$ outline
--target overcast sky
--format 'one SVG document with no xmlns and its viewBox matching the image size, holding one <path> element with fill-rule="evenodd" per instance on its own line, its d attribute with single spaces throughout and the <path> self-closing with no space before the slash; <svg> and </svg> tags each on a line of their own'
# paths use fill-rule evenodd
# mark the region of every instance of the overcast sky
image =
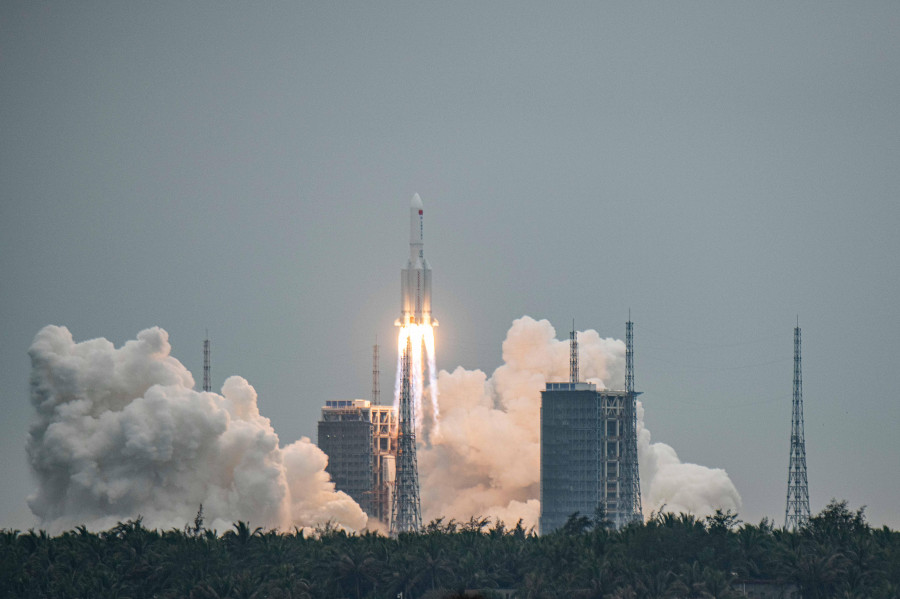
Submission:
<svg viewBox="0 0 900 599">
<path fill-rule="evenodd" d="M 415 191 L 425 204 L 425 253 L 433 269 L 438 368 L 497 368 L 505 332 L 520 315 L 549 319 L 563 339 L 571 325 L 622 338 L 629 308 L 635 323 L 636 374 L 653 440 L 671 444 L 684 460 L 727 469 L 744 500 L 743 519 L 783 522 L 790 432 L 793 327 L 798 316 L 803 330 L 803 373 L 810 500 L 814 513 L 834 497 L 868 507 L 870 522 L 900 527 L 900 386 L 897 382 L 900 280 L 900 4 L 895 2 L 421 3 L 0 3 L 0 445 L 0 528 L 34 526 L 24 500 L 33 488 L 23 447 L 30 420 L 28 347 L 41 326 L 65 325 L 78 341 L 103 336 L 119 345 L 155 324 L 169 331 L 174 354 L 201 380 L 202 340 L 209 329 L 215 390 L 232 373 L 248 378 L 283 442 L 314 434 L 324 400 L 370 396 L 372 343 L 379 336 L 384 394 L 392 387 L 401 270 L 408 254 L 408 204 Z"/>
</svg>

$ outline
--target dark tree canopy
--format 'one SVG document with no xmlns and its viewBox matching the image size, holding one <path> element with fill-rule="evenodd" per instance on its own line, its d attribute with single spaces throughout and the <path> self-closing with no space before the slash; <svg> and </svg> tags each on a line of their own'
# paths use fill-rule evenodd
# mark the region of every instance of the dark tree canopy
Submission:
<svg viewBox="0 0 900 599">
<path fill-rule="evenodd" d="M 40 531 L 0 530 L 0 597 L 229 598 L 396 598 L 401 592 L 405 599 L 473 596 L 492 597 L 513 589 L 519 598 L 741 598 L 740 586 L 765 581 L 807 599 L 838 597 L 880 599 L 900 598 L 900 533 L 886 528 L 874 529 L 866 522 L 863 510 L 851 511 L 845 502 L 833 501 L 797 532 L 775 528 L 767 519 L 756 525 L 741 522 L 736 513 L 719 512 L 702 520 L 686 514 L 654 513 L 647 523 L 634 523 L 619 531 L 610 530 L 602 513 L 591 517 L 574 514 L 560 531 L 540 537 L 518 523 L 512 527 L 475 517 L 466 522 L 433 520 L 419 534 L 403 534 L 396 540 L 372 533 L 350 534 L 326 524 L 315 533 L 265 531 L 240 521 L 222 535 L 204 528 L 202 510 L 181 530 L 146 530 L 139 517 L 98 534 L 81 527 L 54 537 Z"/>
</svg>

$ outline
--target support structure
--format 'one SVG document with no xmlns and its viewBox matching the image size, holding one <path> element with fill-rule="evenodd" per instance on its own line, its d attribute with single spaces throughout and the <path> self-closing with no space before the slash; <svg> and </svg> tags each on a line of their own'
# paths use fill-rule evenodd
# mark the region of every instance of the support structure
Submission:
<svg viewBox="0 0 900 599">
<path fill-rule="evenodd" d="M 202 389 L 205 393 L 211 391 L 210 372 L 210 341 L 208 337 L 208 330 L 203 345 L 203 382 Z"/>
<path fill-rule="evenodd" d="M 372 380 L 372 401 L 373 405 L 380 405 L 380 388 L 379 351 L 379 346 L 377 343 L 377 336 L 376 338 L 376 342 L 373 347 L 373 357 Z"/>
<path fill-rule="evenodd" d="M 327 400 L 323 407 L 318 426 L 317 446 L 329 456 L 326 468 L 337 490 L 347 493 L 370 517 L 387 524 L 391 514 L 391 491 L 394 482 L 396 458 L 397 428 L 396 411 L 393 406 L 376 406 L 370 400 L 358 399 L 344 400 Z"/>
<path fill-rule="evenodd" d="M 407 344 L 402 356 L 401 385 L 399 404 L 399 421 L 398 448 L 396 462 L 396 473 L 393 494 L 390 529 L 391 535 L 395 536 L 401 533 L 419 531 L 422 526 L 416 451 L 415 418 L 415 405 L 412 397 L 411 380 L 411 359 L 412 347 L 411 340 L 408 336 Z"/>
<path fill-rule="evenodd" d="M 576 331 L 574 325 L 574 319 L 573 321 L 573 327 L 570 336 L 570 383 L 575 383 L 579 382 L 578 353 L 578 347 L 576 335 Z"/>
<path fill-rule="evenodd" d="M 626 521 L 620 524 L 626 524 L 631 521 L 643 521 L 638 455 L 637 436 L 636 397 L 634 375 L 633 323 L 630 318 L 626 323 L 626 360 L 625 383 L 626 399 L 624 423 L 625 427 L 624 437 L 625 441 L 623 465 L 623 480 L 622 513 Z"/>
<path fill-rule="evenodd" d="M 802 389 L 801 354 L 801 331 L 798 323 L 794 330 L 794 364 L 791 439 L 788 483 L 786 503 L 785 524 L 786 529 L 795 530 L 804 526 L 808 523 L 810 515 L 805 444 Z"/>
<path fill-rule="evenodd" d="M 547 534 L 562 527 L 574 512 L 586 516 L 603 514 L 608 524 L 620 528 L 642 517 L 636 431 L 636 397 L 640 394 L 634 390 L 632 324 L 629 319 L 627 329 L 626 390 L 597 390 L 595 383 L 579 382 L 577 341 L 575 330 L 570 334 L 570 369 L 568 382 L 548 382 L 541 394 L 540 427 L 540 534 Z"/>
</svg>

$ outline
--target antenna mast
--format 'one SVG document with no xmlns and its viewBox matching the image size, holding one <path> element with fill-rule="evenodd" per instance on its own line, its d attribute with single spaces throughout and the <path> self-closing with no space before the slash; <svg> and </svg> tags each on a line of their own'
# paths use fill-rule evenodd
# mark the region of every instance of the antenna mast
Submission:
<svg viewBox="0 0 900 599">
<path fill-rule="evenodd" d="M 377 342 L 377 337 L 376 335 L 375 343 L 373 347 L 373 357 L 372 380 L 372 401 L 374 405 L 380 405 L 380 384 L 379 380 L 380 376 L 379 363 L 379 346 Z"/>
<path fill-rule="evenodd" d="M 570 383 L 575 383 L 579 382 L 578 353 L 578 347 L 575 327 L 573 318 L 572 330 L 570 334 Z"/>
<path fill-rule="evenodd" d="M 211 391 L 210 374 L 210 341 L 208 337 L 208 328 L 206 334 L 206 338 L 203 344 L 203 382 L 202 389 L 205 393 Z"/>
<path fill-rule="evenodd" d="M 791 440 L 788 485 L 787 493 L 785 519 L 785 528 L 795 530 L 802 527 L 808 523 L 810 515 L 804 430 L 801 365 L 801 330 L 798 323 L 794 330 L 794 363 Z"/>
</svg>

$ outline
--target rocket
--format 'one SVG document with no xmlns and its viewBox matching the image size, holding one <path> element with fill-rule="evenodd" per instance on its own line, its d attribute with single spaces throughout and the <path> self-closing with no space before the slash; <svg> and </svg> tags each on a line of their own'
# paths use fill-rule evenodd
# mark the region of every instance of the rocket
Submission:
<svg viewBox="0 0 900 599">
<path fill-rule="evenodd" d="M 424 256 L 424 217 L 422 200 L 416 192 L 413 197 L 410 204 L 410 253 L 406 268 L 401 271 L 401 317 L 395 324 L 402 326 L 413 324 L 438 325 L 437 321 L 432 320 L 431 307 L 431 270 Z"/>
</svg>

